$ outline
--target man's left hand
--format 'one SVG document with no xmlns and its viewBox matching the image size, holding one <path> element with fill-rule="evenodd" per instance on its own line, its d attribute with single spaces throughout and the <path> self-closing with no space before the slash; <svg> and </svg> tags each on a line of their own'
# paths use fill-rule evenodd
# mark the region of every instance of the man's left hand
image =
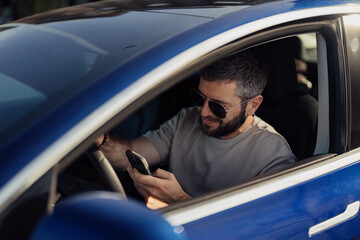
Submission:
<svg viewBox="0 0 360 240">
<path fill-rule="evenodd" d="M 145 198 L 152 197 L 169 204 L 182 200 L 192 198 L 188 194 L 184 192 L 173 173 L 166 171 L 162 169 L 158 169 L 151 175 L 147 175 L 141 174 L 137 169 L 133 168 L 127 170 L 134 181 L 134 183 L 140 194 L 142 194 Z"/>
</svg>

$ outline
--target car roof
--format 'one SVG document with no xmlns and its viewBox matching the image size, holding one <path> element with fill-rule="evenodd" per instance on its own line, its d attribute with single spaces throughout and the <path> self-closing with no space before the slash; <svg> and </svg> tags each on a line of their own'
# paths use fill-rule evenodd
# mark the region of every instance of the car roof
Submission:
<svg viewBox="0 0 360 240">
<path fill-rule="evenodd" d="M 165 1 L 151 3 L 138 1 L 101 1 L 52 11 L 17 20 L 6 26 L 10 26 L 19 28 L 25 25 L 28 29 L 41 29 L 49 35 L 54 34 L 55 30 L 58 34 L 66 35 L 73 38 L 84 40 L 102 50 L 106 53 L 117 56 L 117 60 L 125 61 L 135 55 L 171 37 L 186 31 L 197 26 L 244 8 L 250 7 L 242 2 L 234 6 L 215 4 L 208 3 L 205 5 L 200 6 L 190 1 L 185 4 L 174 4 L 174 1 L 169 1 L 167 6 Z"/>
<path fill-rule="evenodd" d="M 30 35 L 32 31 L 42 31 L 46 35 L 54 35 L 61 36 L 97 52 L 101 52 L 113 60 L 111 67 L 107 68 L 105 75 L 100 75 L 90 83 L 73 94 L 68 96 L 43 116 L 35 121 L 22 132 L 9 137 L 0 149 L 1 160 L 0 177 L 0 189 L 4 186 L 22 170 L 62 136 L 73 128 L 85 117 L 101 106 L 118 93 L 125 89 L 135 81 L 175 56 L 192 47 L 230 29 L 256 21 L 260 19 L 282 14 L 293 11 L 299 11 L 315 7 L 324 7 L 350 3 L 354 1 L 287 1 L 242 1 L 238 4 L 234 1 L 207 1 L 200 6 L 204 1 L 200 1 L 196 4 L 181 5 L 174 1 L 156 1 L 151 5 L 144 3 L 147 7 L 141 6 L 123 7 L 124 1 L 107 1 L 82 5 L 49 12 L 22 19 L 5 25 L 0 26 L 0 36 L 2 30 L 12 28 L 27 31 Z M 53 156 L 41 171 L 45 172 L 52 166 L 54 161 L 65 156 Z M 28 39 L 24 37 L 18 40 L 17 44 L 28 44 Z M 26 183 L 37 180 L 34 174 L 30 180 L 27 176 Z M 154 27 L 149 30 L 143 27 L 143 23 Z M 145 43 L 141 42 L 148 36 L 153 39 Z M 127 24 L 120 23 L 123 18 Z M 5 191 L 0 190 L 0 196 Z M 94 100 L 89 103 L 88 99 Z"/>
<path fill-rule="evenodd" d="M 37 14 L 14 21 L 15 22 L 20 22 L 24 23 L 37 24 L 68 20 L 81 19 L 116 16 L 131 11 L 163 11 L 170 14 L 173 10 L 175 14 L 183 14 L 184 16 L 191 15 L 201 17 L 207 17 L 214 18 L 223 15 L 221 12 L 226 13 L 221 8 L 233 7 L 248 7 L 270 2 L 274 2 L 279 0 L 253 0 L 239 1 L 233 0 L 227 1 L 205 0 L 190 0 L 186 1 L 164 0 L 158 0 L 146 1 L 142 0 L 136 1 L 125 1 L 113 0 L 111 1 L 100 1 L 83 4 L 62 8 Z M 217 9 L 217 11 L 206 12 L 204 11 L 195 11 L 198 9 L 210 9 L 208 8 Z M 235 9 L 229 11 L 236 11 L 236 8 Z"/>
</svg>

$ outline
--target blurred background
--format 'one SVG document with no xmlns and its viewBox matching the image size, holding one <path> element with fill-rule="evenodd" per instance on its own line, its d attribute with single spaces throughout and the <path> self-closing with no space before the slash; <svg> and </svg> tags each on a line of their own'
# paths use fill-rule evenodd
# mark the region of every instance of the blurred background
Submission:
<svg viewBox="0 0 360 240">
<path fill-rule="evenodd" d="M 68 6 L 73 5 L 91 2 L 100 1 L 98 0 L 0 0 L 0 25 L 20 18 L 50 10 Z"/>
</svg>

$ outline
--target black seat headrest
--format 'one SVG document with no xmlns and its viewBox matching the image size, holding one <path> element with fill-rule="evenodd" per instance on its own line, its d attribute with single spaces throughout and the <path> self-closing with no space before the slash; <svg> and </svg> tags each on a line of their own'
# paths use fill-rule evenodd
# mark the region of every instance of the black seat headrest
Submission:
<svg viewBox="0 0 360 240">
<path fill-rule="evenodd" d="M 261 54 L 268 66 L 269 72 L 268 81 L 263 93 L 264 100 L 262 104 L 264 106 L 273 106 L 285 101 L 290 98 L 297 94 L 297 75 L 296 68 L 294 60 L 293 49 L 291 48 L 290 39 L 283 39 L 278 41 L 269 43 L 259 48 L 260 56 Z M 288 79 L 285 82 L 284 79 Z"/>
</svg>

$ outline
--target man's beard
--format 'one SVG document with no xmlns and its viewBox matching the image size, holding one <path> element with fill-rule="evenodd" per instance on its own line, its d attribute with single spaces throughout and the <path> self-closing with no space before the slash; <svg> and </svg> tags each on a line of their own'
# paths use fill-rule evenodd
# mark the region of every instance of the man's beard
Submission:
<svg viewBox="0 0 360 240">
<path fill-rule="evenodd" d="M 227 135 L 234 132 L 240 128 L 244 123 L 246 119 L 245 114 L 245 108 L 242 108 L 241 112 L 227 123 L 223 126 L 223 120 L 218 118 L 210 118 L 210 120 L 216 121 L 219 123 L 219 127 L 215 129 L 211 130 L 210 130 L 208 126 L 204 125 L 201 120 L 201 116 L 200 118 L 202 130 L 204 133 L 212 137 L 219 138 Z"/>
</svg>

